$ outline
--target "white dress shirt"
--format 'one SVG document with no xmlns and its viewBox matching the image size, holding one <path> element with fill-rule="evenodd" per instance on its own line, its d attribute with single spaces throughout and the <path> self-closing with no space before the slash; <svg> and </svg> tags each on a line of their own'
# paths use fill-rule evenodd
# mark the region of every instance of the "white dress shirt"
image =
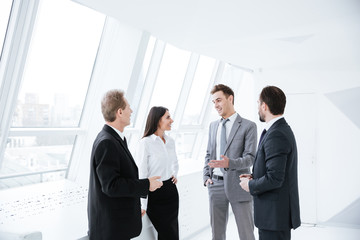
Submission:
<svg viewBox="0 0 360 240">
<path fill-rule="evenodd" d="M 222 127 L 222 121 L 220 121 L 218 125 L 217 133 L 216 138 L 216 160 L 221 160 L 220 157 L 220 142 Z M 225 124 L 226 130 L 226 138 L 227 140 L 230 134 L 231 130 L 231 129 L 237 117 L 237 113 L 236 112 L 228 118 L 230 120 Z M 214 168 L 213 170 L 213 174 L 220 176 L 223 176 L 223 174 L 220 169 L 221 168 Z"/>
<path fill-rule="evenodd" d="M 172 176 L 177 177 L 179 167 L 175 149 L 175 144 L 174 140 L 170 137 L 164 134 L 165 142 L 158 136 L 152 134 L 151 136 L 145 137 L 141 139 L 137 150 L 135 159 L 138 166 L 140 179 L 155 176 L 160 176 L 162 181 L 169 180 Z M 142 198 L 141 201 L 142 205 L 142 209 L 147 209 L 147 199 Z"/>
<path fill-rule="evenodd" d="M 271 126 L 277 121 L 282 118 L 284 117 L 282 116 L 278 116 L 280 117 L 277 117 L 273 119 L 268 122 L 267 121 L 265 128 L 267 132 Z"/>
</svg>

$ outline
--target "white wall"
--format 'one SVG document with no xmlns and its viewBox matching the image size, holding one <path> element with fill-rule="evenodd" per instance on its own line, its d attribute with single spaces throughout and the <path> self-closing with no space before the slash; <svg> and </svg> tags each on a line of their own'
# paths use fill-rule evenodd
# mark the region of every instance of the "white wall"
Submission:
<svg viewBox="0 0 360 240">
<path fill-rule="evenodd" d="M 360 129 L 350 120 L 331 102 L 324 96 L 324 95 L 320 95 L 318 101 L 318 131 L 317 154 L 318 163 L 317 174 L 317 181 L 318 200 L 317 204 L 318 214 L 318 222 L 324 222 L 342 210 L 355 200 L 360 197 L 360 181 L 358 175 L 360 167 L 360 158 L 359 154 L 360 140 Z M 348 102 L 349 105 L 354 106 L 354 111 L 358 111 L 356 105 L 360 100 L 360 96 L 357 102 Z"/>
<path fill-rule="evenodd" d="M 316 208 L 317 198 L 316 184 L 317 178 L 316 174 L 317 164 L 316 154 L 317 138 L 317 98 L 316 94 L 309 94 L 305 93 L 299 94 L 291 94 L 287 94 L 287 102 L 284 116 L 294 133 L 297 142 L 298 156 L 298 170 L 299 192 L 300 199 L 301 221 L 304 223 L 315 223 L 317 220 L 317 212 Z"/>
</svg>

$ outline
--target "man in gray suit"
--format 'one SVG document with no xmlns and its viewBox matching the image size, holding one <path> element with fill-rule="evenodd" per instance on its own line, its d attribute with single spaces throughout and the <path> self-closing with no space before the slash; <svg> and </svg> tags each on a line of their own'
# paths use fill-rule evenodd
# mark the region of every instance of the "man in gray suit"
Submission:
<svg viewBox="0 0 360 240">
<path fill-rule="evenodd" d="M 254 228 L 252 208 L 252 198 L 249 193 L 238 187 L 239 181 L 239 175 L 250 173 L 250 168 L 253 164 L 256 150 L 257 132 L 255 123 L 241 117 L 234 109 L 234 93 L 232 89 L 222 84 L 219 84 L 214 86 L 211 92 L 212 96 L 212 101 L 221 119 L 210 123 L 208 143 L 203 174 L 204 185 L 207 186 L 209 195 L 210 219 L 212 230 L 212 240 L 226 240 L 226 229 L 228 217 L 229 202 L 234 214 L 238 230 L 240 240 L 254 240 Z"/>
</svg>

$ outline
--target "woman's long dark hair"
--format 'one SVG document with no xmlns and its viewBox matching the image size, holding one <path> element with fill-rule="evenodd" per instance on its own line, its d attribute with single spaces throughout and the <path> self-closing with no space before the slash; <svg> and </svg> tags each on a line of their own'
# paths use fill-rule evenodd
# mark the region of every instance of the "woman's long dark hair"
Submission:
<svg viewBox="0 0 360 240">
<path fill-rule="evenodd" d="M 147 119 L 144 133 L 143 137 L 145 137 L 149 136 L 153 134 L 157 131 L 158 125 L 161 118 L 168 110 L 167 108 L 160 106 L 155 106 L 150 109 Z"/>
</svg>

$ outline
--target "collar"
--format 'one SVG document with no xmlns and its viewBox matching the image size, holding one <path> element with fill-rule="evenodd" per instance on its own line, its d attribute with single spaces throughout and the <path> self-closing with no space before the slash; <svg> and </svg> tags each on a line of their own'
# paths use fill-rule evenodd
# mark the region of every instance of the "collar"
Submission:
<svg viewBox="0 0 360 240">
<path fill-rule="evenodd" d="M 237 113 L 235 112 L 234 114 L 229 117 L 228 118 L 230 122 L 234 122 L 237 117 Z M 223 119 L 223 118 L 222 117 L 222 119 Z"/>
<path fill-rule="evenodd" d="M 162 141 L 160 137 L 154 134 L 153 134 L 149 136 L 153 141 L 154 139 L 154 141 L 158 138 Z M 167 143 L 167 136 L 168 135 L 164 134 L 164 138 Z"/>
<path fill-rule="evenodd" d="M 120 137 L 123 141 L 124 140 L 124 136 L 125 137 L 123 132 L 122 132 L 108 124 L 105 125 L 107 125 L 113 129 Z"/>
<path fill-rule="evenodd" d="M 273 119 L 268 122 L 267 121 L 265 128 L 267 132 L 273 124 L 277 121 L 282 118 L 285 118 L 282 116 L 278 116 L 280 117 L 277 117 Z"/>
</svg>

